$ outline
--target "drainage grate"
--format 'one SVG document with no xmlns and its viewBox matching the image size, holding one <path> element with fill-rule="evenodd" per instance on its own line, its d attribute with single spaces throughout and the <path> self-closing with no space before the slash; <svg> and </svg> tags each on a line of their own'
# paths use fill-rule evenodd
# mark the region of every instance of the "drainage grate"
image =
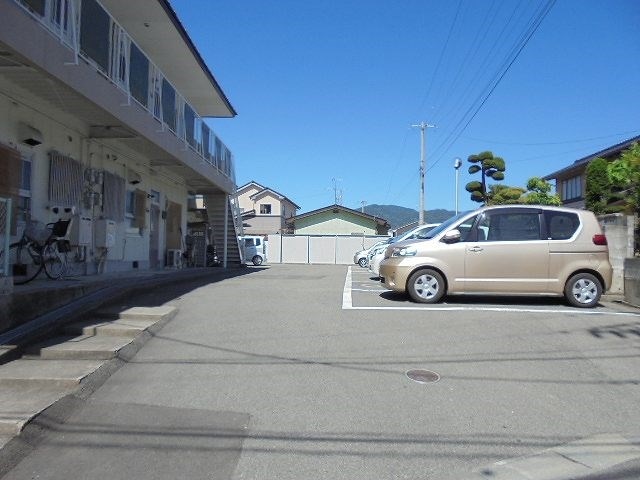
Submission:
<svg viewBox="0 0 640 480">
<path fill-rule="evenodd" d="M 435 372 L 427 370 L 415 369 L 417 370 L 410 370 L 406 372 L 406 376 L 410 379 L 418 383 L 434 383 L 440 380 L 440 375 Z"/>
</svg>

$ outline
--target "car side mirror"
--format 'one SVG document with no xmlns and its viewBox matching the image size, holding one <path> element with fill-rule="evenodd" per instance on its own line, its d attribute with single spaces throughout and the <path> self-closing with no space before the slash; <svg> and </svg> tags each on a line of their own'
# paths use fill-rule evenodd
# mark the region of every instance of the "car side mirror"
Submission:
<svg viewBox="0 0 640 480">
<path fill-rule="evenodd" d="M 451 244 L 459 242 L 461 238 L 461 232 L 456 229 L 452 229 L 454 230 L 447 231 L 442 238 L 443 243 Z"/>
</svg>

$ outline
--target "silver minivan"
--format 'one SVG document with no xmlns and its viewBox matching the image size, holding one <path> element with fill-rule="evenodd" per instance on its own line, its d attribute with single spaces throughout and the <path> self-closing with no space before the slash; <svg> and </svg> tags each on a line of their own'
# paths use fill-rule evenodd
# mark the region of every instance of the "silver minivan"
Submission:
<svg viewBox="0 0 640 480">
<path fill-rule="evenodd" d="M 238 238 L 243 249 L 243 255 L 245 263 L 251 263 L 257 266 L 262 265 L 266 260 L 266 242 L 262 236 L 244 236 Z"/>
<path fill-rule="evenodd" d="M 399 242 L 388 247 L 380 267 L 380 276 L 384 285 L 391 290 L 407 293 L 415 302 L 436 303 L 446 294 L 500 294 L 564 296 L 571 305 L 578 307 L 593 307 L 598 303 L 603 292 L 610 288 L 612 275 L 606 239 L 593 213 L 589 211 L 558 207 L 514 205 L 485 207 L 455 216 L 429 232 L 429 239 Z"/>
</svg>

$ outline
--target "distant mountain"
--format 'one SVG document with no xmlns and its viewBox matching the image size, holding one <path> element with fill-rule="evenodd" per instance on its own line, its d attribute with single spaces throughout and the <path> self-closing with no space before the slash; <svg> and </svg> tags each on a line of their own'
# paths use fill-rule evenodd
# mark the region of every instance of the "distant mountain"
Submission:
<svg viewBox="0 0 640 480">
<path fill-rule="evenodd" d="M 395 205 L 381 205 L 373 204 L 364 206 L 364 212 L 387 220 L 391 224 L 391 229 L 395 229 L 413 222 L 418 222 L 419 215 L 417 210 Z M 427 210 L 425 214 L 425 223 L 440 223 L 455 215 L 455 212 L 443 209 L 435 209 L 433 210 Z"/>
</svg>

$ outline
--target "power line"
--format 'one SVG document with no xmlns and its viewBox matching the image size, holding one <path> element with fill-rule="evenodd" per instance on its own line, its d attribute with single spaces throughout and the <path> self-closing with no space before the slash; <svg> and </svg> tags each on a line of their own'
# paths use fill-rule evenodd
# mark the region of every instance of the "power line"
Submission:
<svg viewBox="0 0 640 480">
<path fill-rule="evenodd" d="M 557 0 L 548 0 L 529 28 L 525 33 L 519 45 L 516 45 L 512 51 L 514 53 L 510 61 L 507 56 L 508 63 L 499 75 L 487 93 L 475 109 L 471 106 L 449 136 L 448 136 L 443 145 L 447 145 L 442 154 L 446 153 L 466 129 L 486 103 L 526 46 L 554 5 Z M 435 167 L 443 157 L 441 155 L 431 166 L 429 170 Z M 465 121 L 464 118 L 471 112 L 471 116 Z M 463 121 L 464 125 L 460 128 Z"/>
<path fill-rule="evenodd" d="M 491 59 L 495 57 L 498 45 L 505 44 L 509 36 L 508 31 L 518 10 L 523 2 L 520 2 L 513 10 L 491 46 L 487 50 L 483 58 L 479 62 L 480 68 L 480 76 L 474 74 L 461 94 L 456 96 L 457 100 L 449 109 L 445 111 L 442 118 L 436 117 L 440 123 L 444 124 L 447 116 L 451 116 L 462 106 L 466 103 L 468 97 L 472 92 L 473 87 L 479 83 L 482 76 L 482 70 L 491 63 Z M 484 20 L 480 25 L 487 25 L 487 28 L 479 29 L 474 40 L 471 44 L 476 46 L 473 50 L 469 49 L 465 58 L 460 64 L 460 67 L 449 88 L 444 98 L 449 98 L 455 89 L 458 82 L 462 77 L 462 71 L 471 63 L 471 59 L 475 57 L 480 50 L 482 43 L 479 39 L 481 33 L 491 31 L 499 13 L 497 8 L 490 21 L 486 22 L 495 4 L 492 4 L 491 8 L 488 10 Z M 492 74 L 490 78 L 495 78 L 495 74 Z"/>
<path fill-rule="evenodd" d="M 584 143 L 592 141 L 624 136 L 625 135 L 638 135 L 640 132 L 636 130 L 632 131 L 629 131 L 612 134 L 604 136 L 593 137 L 584 139 L 558 141 L 552 142 L 532 142 L 528 143 L 520 142 L 509 142 L 484 139 L 473 137 L 463 136 L 461 138 L 470 140 L 496 144 L 518 146 L 536 146 L 557 145 L 561 145 L 579 143 Z"/>
<path fill-rule="evenodd" d="M 462 0 L 459 0 L 455 15 L 453 20 L 451 23 L 444 46 L 441 51 L 433 75 L 431 76 L 431 80 L 420 103 L 418 108 L 418 112 L 422 109 L 430 93 L 435 80 L 438 75 L 446 50 L 447 51 L 450 40 L 455 26 L 456 26 L 459 16 L 462 4 Z"/>
</svg>

